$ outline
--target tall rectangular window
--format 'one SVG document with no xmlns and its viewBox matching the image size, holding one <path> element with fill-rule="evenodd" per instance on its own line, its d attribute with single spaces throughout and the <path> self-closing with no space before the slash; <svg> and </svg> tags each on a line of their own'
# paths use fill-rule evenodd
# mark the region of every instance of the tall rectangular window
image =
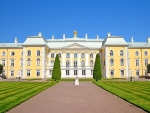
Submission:
<svg viewBox="0 0 150 113">
<path fill-rule="evenodd" d="M 121 70 L 121 76 L 124 76 L 124 70 Z"/>
<path fill-rule="evenodd" d="M 148 59 L 145 59 L 145 66 L 149 65 L 148 64 Z"/>
<path fill-rule="evenodd" d="M 66 75 L 69 75 L 69 70 L 66 70 Z"/>
<path fill-rule="evenodd" d="M 27 76 L 30 76 L 30 70 L 27 70 Z"/>
<path fill-rule="evenodd" d="M 77 70 L 74 70 L 74 75 L 77 75 Z"/>
<path fill-rule="evenodd" d="M 20 61 L 20 66 L 23 66 L 23 62 L 21 58 Z"/>
<path fill-rule="evenodd" d="M 36 75 L 39 76 L 40 76 L 40 70 L 36 70 Z"/>
<path fill-rule="evenodd" d="M 14 60 L 11 60 L 11 66 L 14 66 Z"/>
<path fill-rule="evenodd" d="M 52 75 L 52 70 L 49 70 L 49 75 Z"/>
<path fill-rule="evenodd" d="M 91 70 L 91 75 L 93 75 L 93 70 Z"/>
<path fill-rule="evenodd" d="M 140 60 L 136 59 L 136 66 L 139 66 L 139 61 Z"/>
<path fill-rule="evenodd" d="M 82 75 L 85 75 L 85 70 L 82 70 Z"/>
<path fill-rule="evenodd" d="M 139 70 L 136 70 L 136 75 L 139 76 Z"/>
<path fill-rule="evenodd" d="M 14 76 L 14 71 L 10 71 L 11 76 Z"/>
<path fill-rule="evenodd" d="M 3 58 L 2 63 L 2 65 L 5 66 L 5 60 Z"/>
<path fill-rule="evenodd" d="M 145 70 L 145 75 L 147 75 L 147 70 Z"/>
<path fill-rule="evenodd" d="M 114 70 L 110 70 L 110 75 L 113 76 L 114 76 Z"/>
<path fill-rule="evenodd" d="M 5 70 L 3 70 L 2 74 L 5 75 Z"/>
</svg>

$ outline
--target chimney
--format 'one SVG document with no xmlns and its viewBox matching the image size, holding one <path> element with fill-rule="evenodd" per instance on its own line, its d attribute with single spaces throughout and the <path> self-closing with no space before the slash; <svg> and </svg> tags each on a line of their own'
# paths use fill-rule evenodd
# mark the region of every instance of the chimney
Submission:
<svg viewBox="0 0 150 113">
<path fill-rule="evenodd" d="M 99 39 L 99 36 L 97 34 L 96 39 Z"/>
<path fill-rule="evenodd" d="M 65 34 L 63 34 L 63 39 L 65 39 Z"/>
<path fill-rule="evenodd" d="M 19 38 L 15 37 L 15 41 L 13 42 L 18 43 L 18 39 Z"/>
<path fill-rule="evenodd" d="M 150 37 L 147 38 L 147 43 L 150 43 Z"/>
<path fill-rule="evenodd" d="M 88 35 L 86 33 L 85 35 L 85 39 L 88 39 Z"/>
<path fill-rule="evenodd" d="M 109 31 L 107 34 L 108 37 L 112 35 L 111 34 Z"/>
<path fill-rule="evenodd" d="M 52 39 L 54 39 L 54 35 L 52 35 Z"/>
<path fill-rule="evenodd" d="M 41 38 L 42 34 L 41 31 L 40 33 L 39 31 L 38 36 L 40 36 Z"/>
<path fill-rule="evenodd" d="M 133 37 L 131 37 L 131 43 L 135 42 L 134 41 Z"/>
</svg>

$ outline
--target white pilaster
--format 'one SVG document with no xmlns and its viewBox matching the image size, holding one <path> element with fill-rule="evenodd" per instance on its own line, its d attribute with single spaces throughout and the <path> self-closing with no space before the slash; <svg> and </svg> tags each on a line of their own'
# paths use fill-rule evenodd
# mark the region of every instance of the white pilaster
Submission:
<svg viewBox="0 0 150 113">
<path fill-rule="evenodd" d="M 65 66 L 65 52 L 62 52 L 62 66 Z"/>
<path fill-rule="evenodd" d="M 129 48 L 125 47 L 125 53 L 126 57 L 125 55 L 126 67 L 126 78 L 129 78 L 129 66 L 128 62 L 129 64 L 128 57 L 128 49 Z"/>
<path fill-rule="evenodd" d="M 82 65 L 80 63 L 81 53 L 78 53 L 78 61 L 77 66 L 80 67 Z"/>
<path fill-rule="evenodd" d="M 27 48 L 23 47 L 23 60 L 22 58 L 23 62 L 23 68 L 22 72 L 23 70 L 23 76 L 22 74 L 23 80 L 25 78 L 26 74 L 25 65 L 26 67 L 26 49 Z"/>
<path fill-rule="evenodd" d="M 108 64 L 108 47 L 105 47 L 105 66 L 106 74 L 106 78 L 109 78 L 109 70 L 108 67 L 109 69 Z"/>
<path fill-rule="evenodd" d="M 70 64 L 71 68 L 73 65 L 73 61 L 72 57 L 73 53 L 71 51 L 70 56 Z"/>
<path fill-rule="evenodd" d="M 45 47 L 42 47 L 42 78 L 44 78 L 45 74 Z"/>
<path fill-rule="evenodd" d="M 88 60 L 89 58 L 88 59 L 88 55 L 89 57 L 88 52 L 86 52 L 86 66 L 88 66 Z"/>
</svg>

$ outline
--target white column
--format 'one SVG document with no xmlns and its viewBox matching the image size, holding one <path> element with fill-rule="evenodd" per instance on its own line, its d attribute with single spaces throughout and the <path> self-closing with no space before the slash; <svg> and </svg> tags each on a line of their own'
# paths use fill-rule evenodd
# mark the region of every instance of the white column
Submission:
<svg viewBox="0 0 150 113">
<path fill-rule="evenodd" d="M 126 68 L 126 78 L 129 78 L 129 66 L 128 62 L 129 64 L 128 59 L 128 50 L 126 46 L 125 49 L 125 53 L 126 57 L 125 55 Z"/>
<path fill-rule="evenodd" d="M 45 74 L 45 47 L 42 47 L 42 78 L 44 78 Z"/>
<path fill-rule="evenodd" d="M 23 60 L 22 58 L 23 62 L 23 71 L 22 69 L 23 77 L 22 75 L 23 79 L 24 79 L 26 75 L 26 69 L 25 71 L 26 61 L 26 49 L 27 48 L 23 47 Z"/>
<path fill-rule="evenodd" d="M 80 61 L 81 55 L 79 52 L 78 54 L 77 58 L 78 56 L 78 61 L 77 66 L 80 67 L 81 67 Z"/>
<path fill-rule="evenodd" d="M 88 58 L 89 60 L 88 55 L 89 55 L 87 51 L 86 53 L 86 66 L 88 66 Z"/>
<path fill-rule="evenodd" d="M 70 65 L 72 68 L 73 65 L 72 53 L 73 54 L 71 51 L 70 56 Z"/>
<path fill-rule="evenodd" d="M 109 74 L 108 63 L 108 47 L 105 47 L 105 66 L 106 74 L 106 78 L 109 78 Z"/>
</svg>

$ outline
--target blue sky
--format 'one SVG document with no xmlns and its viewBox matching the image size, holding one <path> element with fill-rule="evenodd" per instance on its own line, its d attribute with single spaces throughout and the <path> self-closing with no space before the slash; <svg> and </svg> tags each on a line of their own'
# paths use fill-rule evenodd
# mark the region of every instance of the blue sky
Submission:
<svg viewBox="0 0 150 113">
<path fill-rule="evenodd" d="M 111 32 L 111 35 L 116 35 L 123 36 L 128 43 L 133 35 L 134 41 L 138 41 L 142 42 L 146 41 L 149 36 L 150 38 L 150 0 L 0 0 L 0 43 L 14 42 L 14 37 L 18 37 L 19 42 L 24 42 L 27 36 L 37 35 L 39 31 L 43 33 L 42 34 L 46 39 L 50 39 L 53 34 L 57 38 L 62 38 L 62 34 L 66 34 L 66 37 L 73 37 L 73 31 L 77 29 L 78 37 L 85 37 L 86 32 L 90 38 L 96 38 L 96 35 L 99 35 L 99 37 L 105 39 L 107 32 Z"/>
</svg>

